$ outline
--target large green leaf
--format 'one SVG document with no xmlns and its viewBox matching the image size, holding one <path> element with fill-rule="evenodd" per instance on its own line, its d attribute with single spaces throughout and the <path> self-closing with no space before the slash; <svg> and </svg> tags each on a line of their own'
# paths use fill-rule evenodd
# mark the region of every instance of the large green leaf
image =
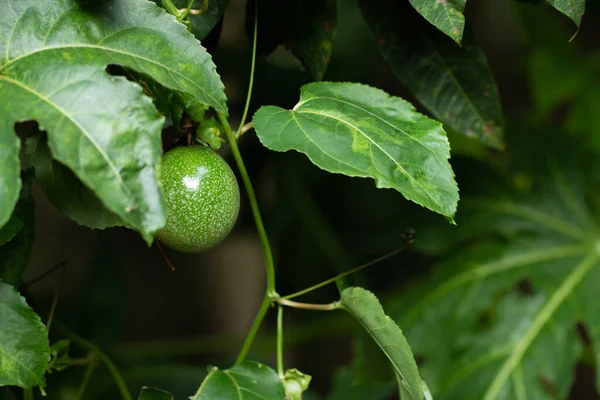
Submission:
<svg viewBox="0 0 600 400">
<path fill-rule="evenodd" d="M 122 221 L 105 207 L 97 196 L 77 179 L 73 172 L 52 158 L 47 144 L 45 135 L 38 133 L 28 138 L 26 144 L 26 149 L 29 162 L 35 169 L 36 183 L 44 190 L 50 201 L 59 211 L 79 224 L 89 227 L 99 229 L 122 225 Z"/>
<path fill-rule="evenodd" d="M 548 0 L 546 1 L 556 9 L 572 20 L 578 28 L 580 26 L 583 15 L 585 11 L 585 0 Z"/>
<path fill-rule="evenodd" d="M 243 400 L 285 400 L 286 396 L 283 384 L 275 371 L 263 364 L 249 361 L 246 361 L 223 371 L 213 366 L 194 396 L 190 397 L 191 400 L 207 400 L 220 399 Z"/>
<path fill-rule="evenodd" d="M 45 385 L 44 375 L 50 359 L 50 348 L 46 330 L 38 315 L 28 306 L 24 298 L 10 285 L 0 281 L 0 386 L 8 385 L 29 388 L 34 386 Z"/>
<path fill-rule="evenodd" d="M 253 119 L 255 129 L 260 140 L 267 147 L 276 151 L 296 150 L 307 155 L 314 164 L 327 171 L 357 177 L 369 177 L 375 179 L 378 188 L 395 188 L 408 199 L 450 218 L 455 214 L 458 200 L 458 191 L 449 162 L 449 145 L 441 124 L 416 112 L 410 103 L 374 88 L 360 84 L 323 82 L 305 85 L 302 89 L 300 101 L 291 111 L 273 106 L 266 106 L 259 109 Z"/>
<path fill-rule="evenodd" d="M 140 394 L 137 400 L 174 400 L 174 398 L 169 392 L 159 389 L 148 387 L 143 387 Z"/>
<path fill-rule="evenodd" d="M 538 147 L 535 155 L 528 151 L 510 169 L 519 176 L 507 186 L 489 176 L 480 176 L 471 196 L 464 195 L 458 227 L 453 234 L 467 243 L 461 251 L 454 248 L 447 254 L 453 254 L 419 284 L 413 284 L 387 308 L 404 328 L 416 356 L 424 361 L 421 372 L 436 399 L 484 400 L 515 399 L 567 399 L 575 374 L 575 369 L 585 343 L 577 332 L 578 325 L 586 330 L 596 357 L 600 361 L 600 313 L 597 306 L 598 283 L 600 279 L 600 230 L 597 219 L 599 200 L 596 156 L 590 156 L 567 142 L 551 147 Z M 488 180 L 501 187 L 494 191 L 484 188 Z M 544 130 L 543 141 L 553 142 L 549 128 Z M 542 143 L 532 130 L 526 130 L 535 144 Z M 595 385 L 600 389 L 600 374 Z"/>
<path fill-rule="evenodd" d="M 424 389 L 411 348 L 398 325 L 388 316 L 384 312 L 376 296 L 372 293 L 364 289 L 356 287 L 351 287 L 342 291 L 340 305 L 356 318 L 377 344 L 389 360 L 399 380 L 401 391 L 406 394 L 401 399 L 406 400 L 423 400 Z"/>
<path fill-rule="evenodd" d="M 2 134 L 0 180 L 0 226 L 7 221 L 15 201 L 18 188 L 18 141 L 12 131 L 14 122 L 32 119 L 39 123 L 40 129 L 48 131 L 48 143 L 54 158 L 71 169 L 80 180 L 97 194 L 107 208 L 150 241 L 154 232 L 164 224 L 164 205 L 156 179 L 157 168 L 161 153 L 160 132 L 163 120 L 140 87 L 120 77 L 109 76 L 104 69 L 110 64 L 122 65 L 149 76 L 170 89 L 182 92 L 222 112 L 226 112 L 224 89 L 210 57 L 189 32 L 170 15 L 153 3 L 143 0 L 114 0 L 110 2 L 85 2 L 73 0 L 28 0 L 20 1 L 0 0 L 0 95 L 11 100 L 0 105 L 0 130 Z"/>
<path fill-rule="evenodd" d="M 497 148 L 503 147 L 502 116 L 497 88 L 483 51 L 476 44 L 471 34 L 467 34 L 462 47 L 458 47 L 436 29 L 421 21 L 416 14 L 406 2 L 401 0 L 359 0 L 359 5 L 370 29 L 383 55 L 398 78 L 432 114 L 453 130 L 477 139 L 490 146 Z"/>
<path fill-rule="evenodd" d="M 14 219 L 20 221 L 21 228 L 9 241 L 0 246 L 0 280 L 18 286 L 27 267 L 28 263 L 35 241 L 35 232 L 34 203 L 30 192 L 33 175 L 32 171 L 24 171 L 22 174 L 23 186 L 21 190 L 20 196 L 11 219 L 7 225 L 0 229 L 0 235 L 13 224 Z"/>
<path fill-rule="evenodd" d="M 466 4 L 466 0 L 409 0 L 411 5 L 428 21 L 436 27 L 442 32 L 452 38 L 456 43 L 461 44 L 465 21 L 463 13 Z"/>
</svg>

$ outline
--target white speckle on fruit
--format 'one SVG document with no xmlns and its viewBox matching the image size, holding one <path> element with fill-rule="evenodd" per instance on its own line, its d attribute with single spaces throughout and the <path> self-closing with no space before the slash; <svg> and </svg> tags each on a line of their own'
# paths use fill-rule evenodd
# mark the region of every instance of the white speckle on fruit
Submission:
<svg viewBox="0 0 600 400">
<path fill-rule="evenodd" d="M 199 187 L 200 183 L 200 179 L 196 177 L 192 177 L 186 176 L 182 179 L 184 186 L 190 190 L 195 190 Z"/>
</svg>

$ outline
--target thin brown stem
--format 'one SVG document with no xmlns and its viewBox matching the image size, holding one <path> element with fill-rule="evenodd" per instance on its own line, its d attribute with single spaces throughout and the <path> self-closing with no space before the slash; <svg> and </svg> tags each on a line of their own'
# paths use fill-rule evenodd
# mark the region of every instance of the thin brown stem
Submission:
<svg viewBox="0 0 600 400">
<path fill-rule="evenodd" d="M 159 250 L 165 261 L 172 271 L 175 271 L 175 268 L 168 257 L 166 253 L 163 249 L 162 246 L 158 240 L 157 239 L 156 243 Z"/>
</svg>

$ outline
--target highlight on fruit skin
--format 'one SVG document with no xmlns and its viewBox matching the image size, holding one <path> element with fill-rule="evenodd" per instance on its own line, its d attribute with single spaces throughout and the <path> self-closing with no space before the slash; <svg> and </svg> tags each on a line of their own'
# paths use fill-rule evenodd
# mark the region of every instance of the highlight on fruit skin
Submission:
<svg viewBox="0 0 600 400">
<path fill-rule="evenodd" d="M 226 238 L 233 228 L 238 217 L 240 202 L 240 191 L 235 175 L 227 163 L 215 152 L 206 146 L 199 146 L 178 147 L 166 152 L 163 156 L 159 171 L 159 181 L 162 185 L 167 207 L 167 217 L 165 226 L 157 232 L 155 237 L 170 248 L 183 252 L 200 252 L 216 246 Z"/>
</svg>

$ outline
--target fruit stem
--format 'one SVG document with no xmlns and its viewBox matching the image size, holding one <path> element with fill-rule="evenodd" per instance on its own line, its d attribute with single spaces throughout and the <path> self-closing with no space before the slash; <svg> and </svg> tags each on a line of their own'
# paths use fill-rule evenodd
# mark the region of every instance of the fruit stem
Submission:
<svg viewBox="0 0 600 400">
<path fill-rule="evenodd" d="M 266 281 L 266 292 L 264 296 L 262 304 L 257 314 L 235 363 L 240 364 L 245 358 L 250 348 L 266 314 L 271 304 L 273 298 L 278 297 L 275 288 L 275 272 L 273 256 L 267 234 L 263 224 L 256 196 L 236 141 L 235 135 L 231 128 L 227 119 L 224 114 L 217 112 L 219 120 L 224 129 L 226 138 L 229 144 L 244 184 L 251 207 L 258 234 L 262 244 L 265 257 Z"/>
</svg>

